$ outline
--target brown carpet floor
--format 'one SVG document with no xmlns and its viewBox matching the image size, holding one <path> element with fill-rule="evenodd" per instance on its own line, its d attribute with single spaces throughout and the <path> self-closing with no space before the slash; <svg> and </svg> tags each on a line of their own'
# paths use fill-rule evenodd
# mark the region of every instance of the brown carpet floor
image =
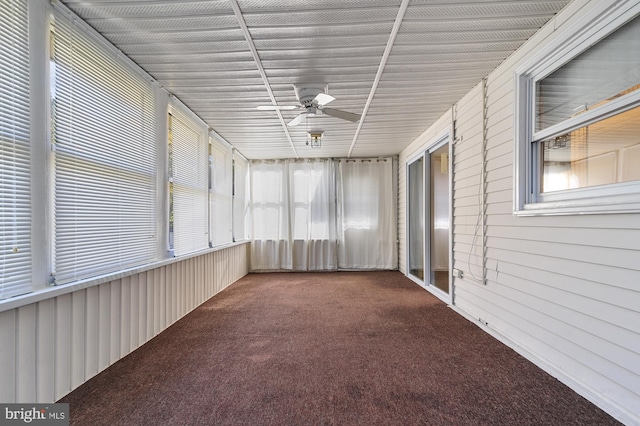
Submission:
<svg viewBox="0 0 640 426">
<path fill-rule="evenodd" d="M 70 404 L 71 425 L 499 425 L 618 425 L 614 419 L 462 317 L 398 272 L 340 272 L 336 273 L 298 273 L 250 274 L 220 293 L 143 346 L 60 400 Z"/>
</svg>

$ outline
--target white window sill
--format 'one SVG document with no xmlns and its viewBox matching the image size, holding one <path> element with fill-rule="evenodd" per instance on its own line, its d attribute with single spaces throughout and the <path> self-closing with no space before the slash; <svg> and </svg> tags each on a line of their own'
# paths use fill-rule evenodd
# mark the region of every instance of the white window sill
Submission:
<svg viewBox="0 0 640 426">
<path fill-rule="evenodd" d="M 519 216 L 536 216 L 559 215 L 609 214 L 632 213 L 640 213 L 640 194 L 634 194 L 632 195 L 615 195 L 600 197 L 596 199 L 589 198 L 559 201 L 552 201 L 527 204 L 520 210 L 514 210 L 513 214 Z"/>
<path fill-rule="evenodd" d="M 32 292 L 6 299 L 0 301 L 0 312 L 2 312 L 45 300 L 53 298 L 66 294 L 137 274 L 203 255 L 229 248 L 250 243 L 248 240 L 218 246 L 208 249 L 156 262 L 143 265 L 133 268 L 80 280 L 65 284 L 37 289 Z"/>
</svg>

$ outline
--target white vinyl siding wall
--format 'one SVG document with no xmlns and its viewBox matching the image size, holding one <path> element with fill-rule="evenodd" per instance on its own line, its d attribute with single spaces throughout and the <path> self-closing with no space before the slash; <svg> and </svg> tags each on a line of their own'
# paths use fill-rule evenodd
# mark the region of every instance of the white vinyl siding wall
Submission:
<svg viewBox="0 0 640 426">
<path fill-rule="evenodd" d="M 145 343 L 208 299 L 248 273 L 247 245 L 237 245 L 229 248 L 174 260 L 165 265 L 57 296 L 9 310 L 0 310 L 0 363 L 6 373 L 0 383 L 0 400 L 4 403 L 48 403 L 58 400 L 115 362 Z"/>
<path fill-rule="evenodd" d="M 453 226 L 454 232 L 453 250 L 454 268 L 464 271 L 468 279 L 482 281 L 483 277 L 482 266 L 483 222 L 481 202 L 483 195 L 482 172 L 482 148 L 483 136 L 482 125 L 483 119 L 482 106 L 482 85 L 478 84 L 455 105 L 455 115 L 457 116 L 456 129 L 457 140 L 453 144 L 453 159 L 454 165 L 453 188 L 454 199 L 453 204 L 454 213 Z M 459 299 L 460 295 L 456 290 L 456 304 L 460 303 Z"/>
<path fill-rule="evenodd" d="M 581 28 L 586 14 L 597 8 L 606 9 L 604 2 L 578 1 L 570 4 L 491 74 L 487 78 L 486 117 L 482 115 L 483 107 L 482 84 L 478 84 L 453 107 L 456 123 L 454 147 L 454 224 L 453 267 L 464 272 L 464 279 L 454 278 L 454 301 L 456 309 L 589 399 L 626 423 L 640 423 L 640 230 L 640 214 L 519 217 L 513 215 L 514 125 L 514 69 L 538 51 L 558 41 L 558 34 L 569 28 Z M 428 135 L 436 135 L 443 120 L 451 122 L 450 110 L 429 130 L 401 154 L 401 165 L 429 141 Z M 486 259 L 482 257 L 482 223 L 477 227 L 484 192 L 486 218 Z M 405 169 L 401 166 L 399 210 L 404 218 Z M 483 262 L 486 266 L 486 285 L 473 279 L 472 274 L 481 278 Z M 487 145 L 483 152 L 483 118 L 486 118 Z M 482 179 L 482 156 L 486 158 L 485 168 L 486 188 Z M 404 267 L 405 234 L 400 235 Z"/>
</svg>

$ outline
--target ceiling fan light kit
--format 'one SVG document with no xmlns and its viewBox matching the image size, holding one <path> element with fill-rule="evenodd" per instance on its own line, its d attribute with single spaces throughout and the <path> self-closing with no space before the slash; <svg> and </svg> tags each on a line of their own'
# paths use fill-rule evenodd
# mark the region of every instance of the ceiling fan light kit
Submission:
<svg viewBox="0 0 640 426">
<path fill-rule="evenodd" d="M 321 145 L 322 137 L 324 133 L 323 131 L 310 131 L 312 132 L 308 132 L 307 145 L 308 145 L 312 148 L 321 148 Z"/>
</svg>

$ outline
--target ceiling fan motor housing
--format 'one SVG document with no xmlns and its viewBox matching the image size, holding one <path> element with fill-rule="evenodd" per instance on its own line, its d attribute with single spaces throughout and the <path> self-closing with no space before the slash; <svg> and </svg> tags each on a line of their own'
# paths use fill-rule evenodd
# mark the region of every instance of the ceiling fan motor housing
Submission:
<svg viewBox="0 0 640 426">
<path fill-rule="evenodd" d="M 326 84 L 325 86 L 305 87 L 294 86 L 296 96 L 302 105 L 306 107 L 312 105 L 315 98 L 319 93 L 326 93 L 326 88 L 327 90 Z"/>
</svg>

